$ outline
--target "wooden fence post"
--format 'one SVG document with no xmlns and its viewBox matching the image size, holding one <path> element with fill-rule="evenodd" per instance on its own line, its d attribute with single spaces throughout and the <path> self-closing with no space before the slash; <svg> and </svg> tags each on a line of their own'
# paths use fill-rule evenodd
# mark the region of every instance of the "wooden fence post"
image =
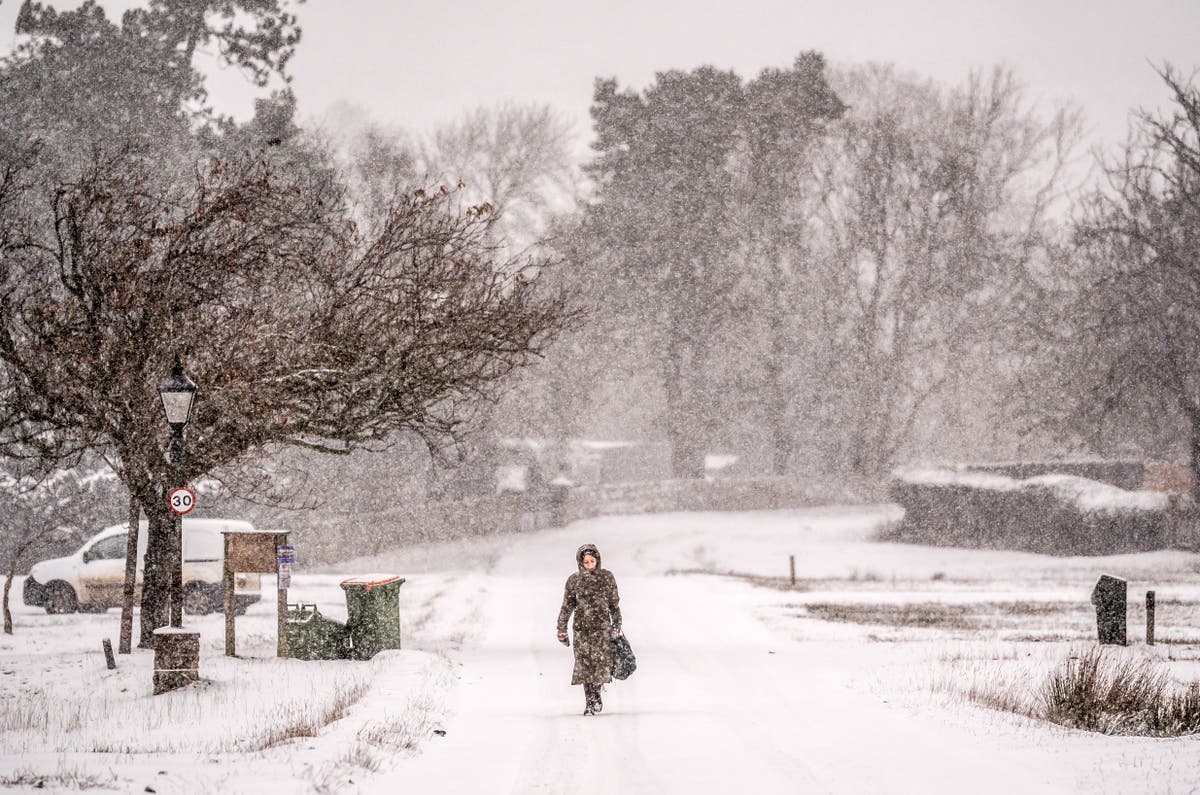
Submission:
<svg viewBox="0 0 1200 795">
<path fill-rule="evenodd" d="M 1155 645 L 1155 591 L 1149 590 L 1146 594 L 1146 643 L 1151 646 Z"/>
</svg>

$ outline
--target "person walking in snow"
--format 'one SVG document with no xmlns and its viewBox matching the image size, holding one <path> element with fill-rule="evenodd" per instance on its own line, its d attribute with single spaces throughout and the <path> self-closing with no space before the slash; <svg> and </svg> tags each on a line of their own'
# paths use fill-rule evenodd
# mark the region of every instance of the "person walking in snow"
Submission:
<svg viewBox="0 0 1200 795">
<path fill-rule="evenodd" d="M 621 634 L 621 616 L 618 591 L 614 574 L 601 567 L 600 553 L 594 544 L 585 544 L 576 551 L 577 571 L 568 577 L 557 623 L 557 638 L 562 643 L 568 646 L 567 624 L 573 613 L 574 657 L 572 685 L 583 685 L 585 694 L 585 715 L 593 715 L 602 710 L 601 685 L 612 681 L 612 639 Z"/>
</svg>

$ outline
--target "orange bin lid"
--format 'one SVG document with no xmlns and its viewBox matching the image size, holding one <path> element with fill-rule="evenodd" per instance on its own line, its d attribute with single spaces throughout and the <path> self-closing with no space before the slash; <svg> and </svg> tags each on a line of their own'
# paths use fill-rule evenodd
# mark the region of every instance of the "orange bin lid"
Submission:
<svg viewBox="0 0 1200 795">
<path fill-rule="evenodd" d="M 403 582 L 403 579 L 397 575 L 385 574 L 370 574 L 349 578 L 344 580 L 339 584 L 344 588 L 347 586 L 364 586 L 368 591 L 373 587 L 389 584 L 398 581 Z"/>
</svg>

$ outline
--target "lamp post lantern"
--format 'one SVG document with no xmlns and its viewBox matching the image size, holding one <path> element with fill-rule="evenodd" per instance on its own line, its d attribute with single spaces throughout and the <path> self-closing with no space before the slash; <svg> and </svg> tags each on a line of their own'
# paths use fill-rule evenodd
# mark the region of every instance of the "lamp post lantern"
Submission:
<svg viewBox="0 0 1200 795">
<path fill-rule="evenodd" d="M 171 374 L 160 383 L 159 392 L 167 420 L 172 429 L 171 448 L 174 471 L 174 487 L 178 489 L 184 486 L 182 474 L 185 441 L 184 429 L 190 418 L 192 406 L 197 387 L 184 373 L 180 357 L 176 353 Z M 171 581 L 169 605 L 170 625 L 174 627 L 182 627 L 182 515 L 174 512 L 174 530 L 170 564 Z"/>
<path fill-rule="evenodd" d="M 197 387 L 184 373 L 180 357 L 176 353 L 171 374 L 161 382 L 159 390 L 167 420 L 177 434 L 182 435 L 183 429 L 189 420 L 193 402 Z"/>
</svg>

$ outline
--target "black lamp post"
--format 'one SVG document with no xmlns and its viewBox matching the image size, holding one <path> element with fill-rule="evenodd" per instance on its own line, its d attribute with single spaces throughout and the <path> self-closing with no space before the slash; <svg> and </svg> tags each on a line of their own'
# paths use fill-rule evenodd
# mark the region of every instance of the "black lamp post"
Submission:
<svg viewBox="0 0 1200 795">
<path fill-rule="evenodd" d="M 171 447 L 174 470 L 174 484 L 176 488 L 183 486 L 182 470 L 184 451 L 184 429 L 189 419 L 197 386 L 184 373 L 180 357 L 176 354 L 171 374 L 160 383 L 159 391 L 167 420 L 172 429 Z M 176 628 L 182 626 L 182 516 L 176 513 L 174 519 L 174 534 L 171 565 L 170 625 Z"/>
</svg>

